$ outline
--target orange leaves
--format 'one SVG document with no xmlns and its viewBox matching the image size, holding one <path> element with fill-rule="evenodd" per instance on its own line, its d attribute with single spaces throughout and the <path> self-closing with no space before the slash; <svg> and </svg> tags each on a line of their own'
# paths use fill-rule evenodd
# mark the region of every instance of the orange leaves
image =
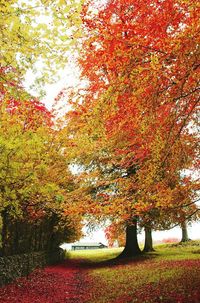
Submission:
<svg viewBox="0 0 200 303">
<path fill-rule="evenodd" d="M 156 211 L 171 209 L 175 205 L 179 207 L 192 198 L 192 187 L 183 182 L 181 176 L 182 170 L 197 165 L 198 151 L 198 137 L 196 133 L 199 101 L 198 82 L 198 63 L 199 62 L 197 12 L 192 0 L 166 0 L 162 1 L 154 0 L 113 0 L 99 7 L 92 1 L 88 1 L 83 10 L 84 37 L 79 62 L 82 78 L 88 81 L 87 88 L 81 98 L 79 104 L 75 104 L 70 115 L 70 124 L 75 157 L 88 171 L 88 175 L 82 182 L 97 190 L 93 197 L 94 203 L 88 204 L 88 211 L 96 215 L 105 215 L 114 216 L 126 220 L 136 213 L 141 216 Z M 191 124 L 195 131 L 190 131 Z"/>
</svg>

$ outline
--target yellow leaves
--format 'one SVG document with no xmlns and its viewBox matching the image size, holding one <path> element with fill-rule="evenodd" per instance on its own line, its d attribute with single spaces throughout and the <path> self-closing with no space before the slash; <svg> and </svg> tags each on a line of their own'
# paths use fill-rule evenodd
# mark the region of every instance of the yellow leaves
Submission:
<svg viewBox="0 0 200 303">
<path fill-rule="evenodd" d="M 151 63 L 150 61 L 151 67 L 155 70 L 157 70 L 160 66 L 159 60 L 157 55 L 156 54 L 152 54 L 151 57 Z"/>
<path fill-rule="evenodd" d="M 0 146 L 1 154 L 0 163 L 1 205 L 1 209 L 9 205 L 14 207 L 17 212 L 24 208 L 24 203 L 28 204 L 32 203 L 41 209 L 45 206 L 44 213 L 47 209 L 57 211 L 62 209 L 61 205 L 67 196 L 66 192 L 73 191 L 74 187 L 72 175 L 70 174 L 67 161 L 61 152 L 62 150 L 61 138 L 59 138 L 59 132 L 51 129 L 47 122 L 49 118 L 48 114 L 41 104 L 36 103 L 35 109 L 40 107 L 39 114 L 27 111 L 28 101 L 23 108 L 23 101 L 19 102 L 16 101 L 15 108 L 11 114 L 8 109 L 10 105 L 10 111 L 13 107 L 9 103 L 8 108 L 1 107 L 2 113 L 0 123 Z M 47 118 L 46 123 L 42 125 L 43 119 Z"/>
<path fill-rule="evenodd" d="M 27 69 L 32 69 L 35 67 L 32 65 L 42 57 L 45 65 L 50 62 L 46 75 L 43 74 L 43 79 L 50 82 L 54 77 L 56 68 L 59 69 L 67 64 L 68 58 L 66 54 L 70 47 L 74 44 L 76 39 L 73 35 L 74 32 L 78 39 L 80 30 L 81 20 L 79 13 L 81 8 L 81 1 L 56 1 L 50 2 L 40 0 L 36 1 L 1 1 L 1 11 L 2 17 L 0 22 L 1 34 L 1 47 L 2 55 L 0 64 L 3 66 L 13 66 L 17 68 L 15 72 L 18 77 L 24 76 Z M 4 76 L 8 77 L 9 73 Z M 45 71 L 45 67 L 41 72 Z"/>
</svg>

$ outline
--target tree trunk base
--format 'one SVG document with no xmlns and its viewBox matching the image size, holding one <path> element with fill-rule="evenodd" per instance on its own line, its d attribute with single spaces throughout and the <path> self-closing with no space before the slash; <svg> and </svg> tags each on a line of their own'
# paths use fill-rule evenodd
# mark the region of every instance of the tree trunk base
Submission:
<svg viewBox="0 0 200 303">
<path fill-rule="evenodd" d="M 137 219 L 133 220 L 133 224 L 126 227 L 126 242 L 125 247 L 121 254 L 116 258 L 118 259 L 122 259 L 135 257 L 141 255 L 142 253 L 139 247 L 137 237 Z"/>
<path fill-rule="evenodd" d="M 184 243 L 192 241 L 189 237 L 188 239 L 183 239 L 178 243 Z"/>
<path fill-rule="evenodd" d="M 116 259 L 123 259 L 134 258 L 142 255 L 143 253 L 143 252 L 139 250 L 140 251 L 128 252 L 124 250 L 123 250 L 120 255 L 117 256 Z"/>
<path fill-rule="evenodd" d="M 180 243 L 184 243 L 190 241 L 189 236 L 188 238 L 188 233 L 186 221 L 184 221 L 183 223 L 182 221 L 181 227 L 182 233 L 182 237 Z"/>
<path fill-rule="evenodd" d="M 143 251 L 144 253 L 149 252 L 155 252 L 155 249 L 151 248 L 147 248 L 149 249 L 143 249 Z"/>
</svg>

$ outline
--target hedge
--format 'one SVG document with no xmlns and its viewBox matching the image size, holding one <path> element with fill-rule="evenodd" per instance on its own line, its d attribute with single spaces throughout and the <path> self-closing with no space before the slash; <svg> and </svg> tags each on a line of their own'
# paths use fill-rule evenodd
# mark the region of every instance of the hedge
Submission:
<svg viewBox="0 0 200 303">
<path fill-rule="evenodd" d="M 62 250 L 60 249 L 51 253 L 43 251 L 27 253 L 25 254 L 8 256 L 4 257 L 0 257 L 0 286 L 2 286 L 13 281 L 14 280 L 19 277 L 25 276 L 32 272 L 33 270 L 37 268 L 41 268 L 49 264 L 52 264 L 60 262 L 64 258 L 64 254 Z"/>
</svg>

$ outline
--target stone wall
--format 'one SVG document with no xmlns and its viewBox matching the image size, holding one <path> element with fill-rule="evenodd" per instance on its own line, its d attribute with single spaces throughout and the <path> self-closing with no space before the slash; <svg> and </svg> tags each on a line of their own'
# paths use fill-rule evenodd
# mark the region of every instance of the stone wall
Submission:
<svg viewBox="0 0 200 303">
<path fill-rule="evenodd" d="M 14 280 L 19 277 L 25 276 L 32 272 L 33 270 L 37 268 L 41 268 L 49 264 L 52 264 L 60 262 L 64 258 L 64 254 L 62 250 L 58 250 L 56 251 L 51 253 L 43 251 L 39 252 L 33 252 L 24 254 L 8 256 L 4 257 L 0 257 L 0 286 L 2 286 L 13 281 Z"/>
</svg>

